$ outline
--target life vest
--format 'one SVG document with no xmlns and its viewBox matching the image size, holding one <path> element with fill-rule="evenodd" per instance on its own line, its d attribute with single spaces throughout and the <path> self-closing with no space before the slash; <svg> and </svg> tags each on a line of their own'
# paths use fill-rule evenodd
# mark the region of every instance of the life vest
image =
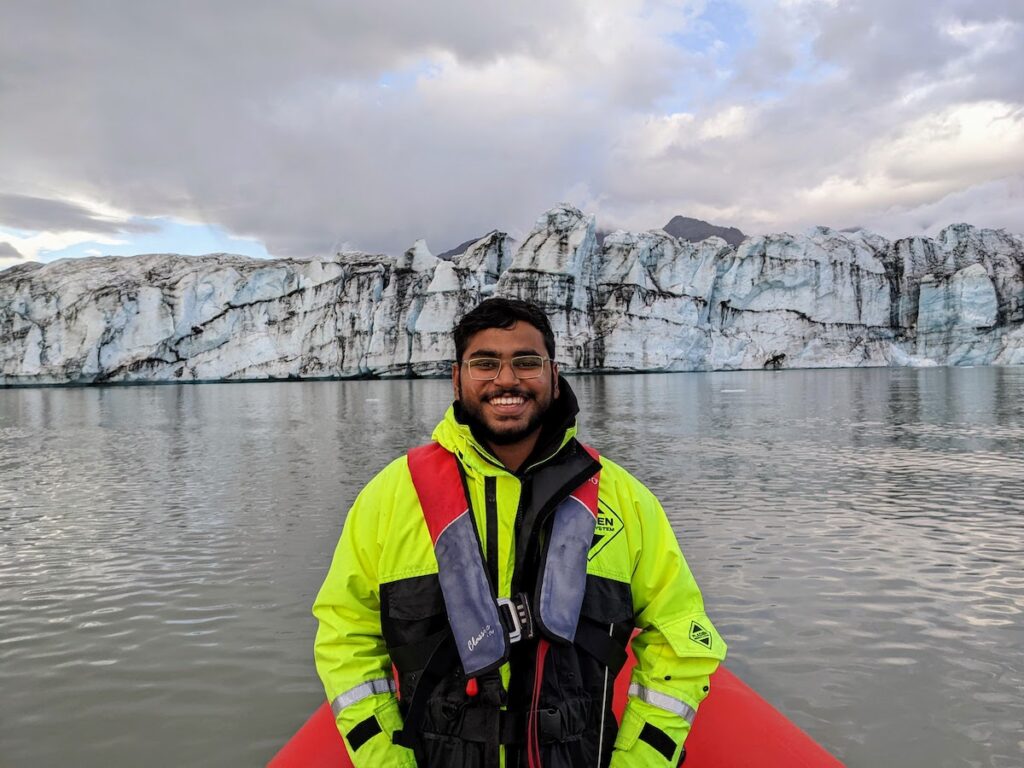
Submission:
<svg viewBox="0 0 1024 768">
<path fill-rule="evenodd" d="M 558 504 L 554 512 L 547 547 L 534 593 L 524 616 L 523 605 L 497 599 L 486 570 L 461 471 L 456 457 L 436 442 L 409 450 L 408 467 L 433 544 L 439 568 L 438 576 L 450 627 L 465 676 L 473 677 L 495 669 L 509 659 L 510 643 L 518 638 L 520 621 L 534 620 L 541 636 L 556 644 L 571 644 L 575 640 L 586 583 L 587 556 L 592 544 L 598 514 L 599 471 Z M 599 458 L 596 450 L 582 446 L 595 461 Z"/>
<path fill-rule="evenodd" d="M 528 568 L 530 593 L 499 599 L 490 579 L 499 571 L 486 568 L 462 468 L 455 456 L 437 443 L 411 450 L 406 458 L 410 476 L 433 546 L 438 566 L 437 575 L 409 578 L 409 588 L 382 585 L 382 625 L 400 682 L 403 727 L 392 734 L 392 741 L 413 750 L 420 766 L 462 765 L 471 768 L 498 768 L 501 745 L 512 750 L 511 765 L 551 768 L 605 764 L 600 755 L 610 756 L 616 732 L 609 728 L 612 684 L 626 657 L 625 649 L 633 626 L 629 585 L 586 573 L 597 525 L 600 466 L 596 452 L 576 442 L 560 464 L 540 468 L 530 476 L 531 493 L 516 547 L 516 569 Z M 395 599 L 400 591 L 423 597 L 418 620 Z M 430 578 L 434 584 L 438 610 L 443 608 L 444 629 L 430 620 Z M 497 669 L 507 662 L 513 667 L 507 690 Z M 518 559 L 532 550 L 528 565 Z M 543 547 L 537 544 L 543 530 Z"/>
</svg>

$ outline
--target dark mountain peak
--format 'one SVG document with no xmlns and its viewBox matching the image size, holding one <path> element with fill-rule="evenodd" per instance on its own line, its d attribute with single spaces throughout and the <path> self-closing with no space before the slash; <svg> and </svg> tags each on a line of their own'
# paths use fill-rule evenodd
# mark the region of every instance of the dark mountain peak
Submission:
<svg viewBox="0 0 1024 768">
<path fill-rule="evenodd" d="M 734 227 L 722 227 L 714 225 L 702 220 L 676 215 L 662 229 L 671 236 L 692 242 L 699 242 L 711 236 L 718 236 L 734 247 L 736 247 L 744 240 L 745 236 L 740 230 Z"/>
<path fill-rule="evenodd" d="M 437 255 L 437 258 L 443 259 L 451 261 L 455 257 L 460 255 L 466 251 L 469 247 L 486 235 L 478 237 L 472 238 L 456 246 Z"/>
</svg>

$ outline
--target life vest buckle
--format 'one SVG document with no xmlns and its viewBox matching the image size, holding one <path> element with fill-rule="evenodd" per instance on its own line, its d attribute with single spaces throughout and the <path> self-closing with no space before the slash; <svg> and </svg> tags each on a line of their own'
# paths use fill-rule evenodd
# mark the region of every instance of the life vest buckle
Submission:
<svg viewBox="0 0 1024 768">
<path fill-rule="evenodd" d="M 511 598 L 498 598 L 496 602 L 499 608 L 499 613 L 505 626 L 511 644 L 515 644 L 521 640 L 529 640 L 535 638 L 535 626 L 527 595 L 521 592 Z"/>
</svg>

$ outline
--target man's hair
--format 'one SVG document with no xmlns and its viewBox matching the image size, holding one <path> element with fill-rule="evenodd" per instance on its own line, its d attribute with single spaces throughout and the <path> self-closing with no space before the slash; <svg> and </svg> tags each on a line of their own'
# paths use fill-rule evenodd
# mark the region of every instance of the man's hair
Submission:
<svg viewBox="0 0 1024 768">
<path fill-rule="evenodd" d="M 478 332 L 492 328 L 510 329 L 517 321 L 526 322 L 540 331 L 543 337 L 549 358 L 554 359 L 555 353 L 555 339 L 547 316 L 536 304 L 518 299 L 498 298 L 491 298 L 483 301 L 459 320 L 453 331 L 457 362 L 461 363 L 470 338 Z"/>
</svg>

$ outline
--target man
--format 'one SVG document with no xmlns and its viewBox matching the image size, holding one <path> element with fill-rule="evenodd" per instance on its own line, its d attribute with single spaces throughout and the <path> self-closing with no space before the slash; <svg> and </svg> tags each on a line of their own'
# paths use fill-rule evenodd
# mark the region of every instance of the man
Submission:
<svg viewBox="0 0 1024 768">
<path fill-rule="evenodd" d="M 655 497 L 626 471 L 576 440 L 577 401 L 554 361 L 556 343 L 547 318 L 534 304 L 496 297 L 483 302 L 461 319 L 455 329 L 454 403 L 433 433 L 434 442 L 394 461 L 367 485 L 351 508 L 329 572 L 312 610 L 320 622 L 315 647 L 317 667 L 354 764 L 360 768 L 514 766 L 534 768 L 676 766 L 684 755 L 683 742 L 726 647 L 705 614 L 702 599 L 662 509 Z M 637 661 L 620 729 L 610 709 L 612 686 L 634 627 L 642 629 L 632 642 Z"/>
</svg>

